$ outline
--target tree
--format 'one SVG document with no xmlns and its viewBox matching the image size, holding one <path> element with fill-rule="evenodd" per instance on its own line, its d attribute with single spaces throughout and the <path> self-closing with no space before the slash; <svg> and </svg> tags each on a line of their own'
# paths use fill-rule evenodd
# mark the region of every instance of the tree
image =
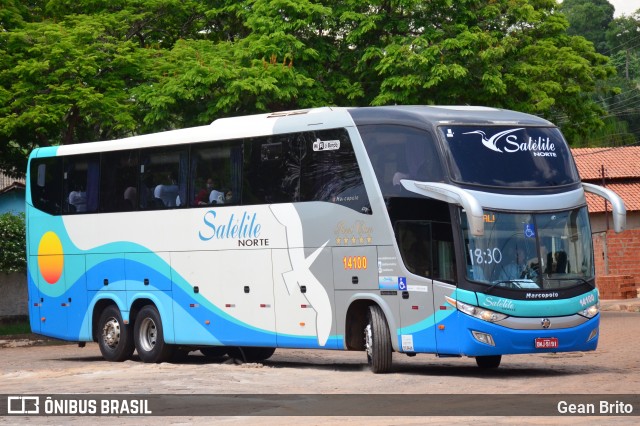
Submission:
<svg viewBox="0 0 640 426">
<path fill-rule="evenodd" d="M 124 34 L 127 29 L 112 15 L 79 16 L 73 14 L 60 23 L 49 22 L 29 23 L 10 32 L 0 34 L 0 44 L 4 53 L 0 58 L 0 135 L 16 148 L 9 152 L 29 150 L 36 146 L 76 143 L 91 140 L 112 138 L 131 133 L 136 127 L 136 109 L 129 90 L 140 82 L 140 70 L 145 58 L 137 53 L 132 42 L 126 40 Z"/>
<path fill-rule="evenodd" d="M 342 12 L 349 28 L 360 28 L 349 34 L 349 41 L 361 54 L 354 69 L 360 74 L 352 79 L 363 81 L 364 103 L 376 104 L 403 103 L 478 104 L 502 107 L 541 115 L 564 124 L 563 128 L 570 139 L 592 131 L 602 125 L 600 118 L 605 112 L 590 96 L 599 80 L 608 78 L 615 72 L 605 57 L 595 52 L 593 45 L 580 36 L 567 36 L 568 21 L 555 9 L 556 3 L 548 0 L 515 2 L 500 0 L 489 3 L 471 0 L 461 1 L 440 0 L 427 3 L 413 0 L 393 2 L 382 1 L 365 3 L 351 0 Z"/>
<path fill-rule="evenodd" d="M 221 22 L 232 22 L 239 19 L 243 22 L 243 31 L 221 26 L 227 34 L 217 33 L 214 42 L 207 40 L 180 40 L 169 51 L 157 51 L 153 58 L 152 72 L 147 75 L 147 83 L 137 89 L 136 94 L 145 113 L 144 123 L 152 128 L 168 128 L 209 123 L 215 117 L 335 104 L 334 95 L 318 76 L 326 71 L 326 59 L 315 47 L 324 46 L 323 53 L 331 54 L 326 45 L 326 37 L 317 27 L 331 14 L 331 9 L 309 1 L 289 1 L 255 0 L 241 7 L 233 1 L 205 14 Z"/>
<path fill-rule="evenodd" d="M 609 51 L 614 58 L 614 62 L 618 68 L 619 74 L 623 76 L 627 80 L 639 78 L 638 69 L 638 63 L 640 59 L 640 49 L 638 49 L 636 41 L 640 35 L 640 14 L 636 14 L 631 16 L 623 16 L 612 21 L 606 34 Z"/>
<path fill-rule="evenodd" d="M 63 144 L 115 138 L 127 135 L 209 123 L 217 117 L 324 105 L 445 104 L 479 104 L 516 109 L 559 121 L 571 140 L 600 127 L 604 113 L 592 95 L 601 88 L 609 90 L 602 82 L 614 73 L 613 67 L 583 37 L 567 35 L 569 23 L 558 10 L 556 0 L 431 0 L 240 0 L 96 0 L 81 2 L 69 0 L 2 1 L 13 7 L 0 14 L 0 119 L 0 138 L 8 142 L 0 148 L 0 168 L 18 173 L 23 170 L 26 153 L 35 146 Z"/>
<path fill-rule="evenodd" d="M 584 37 L 595 45 L 598 52 L 604 54 L 608 54 L 608 47 L 606 37 L 606 33 L 609 25 L 613 18 L 615 8 L 606 0 L 562 0 L 561 9 L 569 21 L 570 25 L 567 31 L 568 35 L 578 35 Z"/>
</svg>

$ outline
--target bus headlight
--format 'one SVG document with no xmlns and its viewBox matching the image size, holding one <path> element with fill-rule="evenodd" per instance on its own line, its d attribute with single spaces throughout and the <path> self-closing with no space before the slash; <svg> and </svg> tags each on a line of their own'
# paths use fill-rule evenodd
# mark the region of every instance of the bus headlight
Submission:
<svg viewBox="0 0 640 426">
<path fill-rule="evenodd" d="M 592 318 L 599 313 L 599 303 L 595 303 L 597 304 L 591 306 L 580 312 L 578 314 L 587 318 Z"/>
<path fill-rule="evenodd" d="M 500 321 L 508 317 L 507 315 L 486 309 L 464 303 L 447 296 L 445 296 L 446 301 L 450 304 L 455 307 L 460 311 L 466 314 L 488 322 L 492 322 L 492 323 Z"/>
</svg>

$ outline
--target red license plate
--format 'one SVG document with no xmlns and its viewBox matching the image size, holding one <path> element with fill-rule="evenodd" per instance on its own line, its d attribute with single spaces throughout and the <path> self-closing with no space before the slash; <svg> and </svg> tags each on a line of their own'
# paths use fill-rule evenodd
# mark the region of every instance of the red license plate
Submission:
<svg viewBox="0 0 640 426">
<path fill-rule="evenodd" d="M 559 346 L 559 342 L 558 338 L 536 338 L 535 341 L 535 348 L 538 349 L 549 349 L 558 348 Z"/>
</svg>

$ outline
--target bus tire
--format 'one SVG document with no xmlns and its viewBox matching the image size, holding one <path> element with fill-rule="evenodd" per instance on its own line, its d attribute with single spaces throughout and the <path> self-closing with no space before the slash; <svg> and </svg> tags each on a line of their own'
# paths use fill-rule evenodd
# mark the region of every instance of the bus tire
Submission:
<svg viewBox="0 0 640 426">
<path fill-rule="evenodd" d="M 157 309 L 152 305 L 145 305 L 139 312 L 135 320 L 134 331 L 134 339 L 135 345 L 138 355 L 143 362 L 148 363 L 161 363 L 169 360 L 175 347 L 165 343 L 162 323 Z"/>
<path fill-rule="evenodd" d="M 365 328 L 365 348 L 367 355 L 368 364 L 372 372 L 377 374 L 390 372 L 392 362 L 392 349 L 389 330 L 387 326 L 384 314 L 379 306 L 375 305 L 370 305 L 368 315 L 368 322 Z"/>
<path fill-rule="evenodd" d="M 114 305 L 108 305 L 101 313 L 98 322 L 98 337 L 97 339 L 102 356 L 105 360 L 113 362 L 121 362 L 130 358 L 135 348 L 134 345 L 131 327 L 125 324 L 118 308 Z"/>
<path fill-rule="evenodd" d="M 491 369 L 498 368 L 501 362 L 501 355 L 495 355 L 491 356 L 475 356 L 476 362 L 478 367 L 482 369 Z"/>
</svg>

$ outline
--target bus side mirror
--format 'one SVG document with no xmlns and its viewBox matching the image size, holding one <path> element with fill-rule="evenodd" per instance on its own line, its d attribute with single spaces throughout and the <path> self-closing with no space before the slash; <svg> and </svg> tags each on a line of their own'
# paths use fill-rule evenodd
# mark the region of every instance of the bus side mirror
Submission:
<svg viewBox="0 0 640 426">
<path fill-rule="evenodd" d="M 611 204 L 614 230 L 617 233 L 624 231 L 626 227 L 626 208 L 623 200 L 614 192 L 604 187 L 583 182 L 582 185 L 585 191 L 599 196 L 607 200 Z"/>
</svg>

